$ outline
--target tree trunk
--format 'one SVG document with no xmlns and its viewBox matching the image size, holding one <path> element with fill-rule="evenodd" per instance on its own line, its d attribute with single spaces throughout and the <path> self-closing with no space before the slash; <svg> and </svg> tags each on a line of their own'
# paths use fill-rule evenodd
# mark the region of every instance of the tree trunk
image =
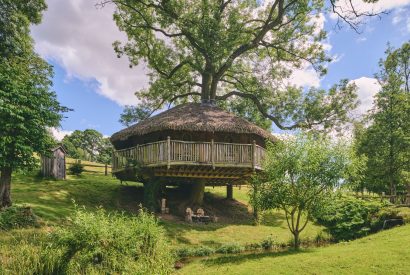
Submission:
<svg viewBox="0 0 410 275">
<path fill-rule="evenodd" d="M 0 209 L 2 208 L 11 206 L 12 204 L 10 192 L 11 186 L 11 178 L 12 170 L 10 167 L 6 167 L 1 169 L 0 182 Z"/>
<path fill-rule="evenodd" d="M 202 205 L 204 196 L 205 182 L 206 181 L 199 181 L 199 182 L 192 184 L 191 189 L 189 201 L 189 203 L 191 206 L 198 205 Z"/>
<path fill-rule="evenodd" d="M 390 185 L 390 201 L 391 203 L 395 203 L 396 201 L 396 196 L 397 194 L 396 189 L 396 185 L 393 180 L 391 180 Z"/>
<path fill-rule="evenodd" d="M 300 246 L 299 233 L 300 232 L 296 231 L 293 233 L 294 237 L 294 247 L 295 249 L 299 249 Z"/>
<path fill-rule="evenodd" d="M 149 210 L 153 212 L 157 211 L 159 209 L 159 205 L 158 200 L 159 202 L 159 196 L 161 192 L 161 188 L 162 184 L 158 179 L 154 178 L 153 178 L 147 182 L 144 183 L 144 206 Z"/>
</svg>

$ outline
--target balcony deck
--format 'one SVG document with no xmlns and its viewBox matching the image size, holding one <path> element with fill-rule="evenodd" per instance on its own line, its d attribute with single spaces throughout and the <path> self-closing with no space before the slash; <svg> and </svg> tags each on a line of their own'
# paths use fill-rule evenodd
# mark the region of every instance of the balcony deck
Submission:
<svg viewBox="0 0 410 275">
<path fill-rule="evenodd" d="M 135 147 L 114 151 L 113 156 L 113 173 L 122 171 L 133 165 L 137 164 L 141 167 L 156 169 L 156 175 L 169 177 L 216 178 L 237 178 L 243 176 L 245 171 L 249 175 L 249 171 L 260 170 L 265 153 L 265 149 L 255 144 L 243 144 L 211 142 L 191 142 L 167 139 L 167 140 L 139 145 Z"/>
</svg>

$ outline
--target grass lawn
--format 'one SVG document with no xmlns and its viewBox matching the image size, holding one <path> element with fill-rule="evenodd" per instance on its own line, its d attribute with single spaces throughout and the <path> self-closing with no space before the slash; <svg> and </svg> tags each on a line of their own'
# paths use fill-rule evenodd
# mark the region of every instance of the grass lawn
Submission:
<svg viewBox="0 0 410 275">
<path fill-rule="evenodd" d="M 105 173 L 105 164 L 98 163 L 87 161 L 81 160 L 81 164 L 85 165 L 84 166 L 84 170 L 87 172 L 104 173 Z M 71 164 L 73 164 L 77 162 L 77 159 L 67 158 L 66 159 L 67 168 L 69 168 Z M 108 173 L 111 173 L 111 165 L 108 165 L 107 170 Z"/>
<path fill-rule="evenodd" d="M 410 224 L 402 227 L 384 231 L 365 238 L 346 243 L 342 243 L 323 248 L 307 249 L 303 249 L 299 252 L 290 252 L 224 256 L 196 260 L 181 269 L 177 274 L 409 274 L 410 270 Z"/>
<path fill-rule="evenodd" d="M 101 206 L 109 210 L 120 209 L 130 203 L 130 199 L 122 193 L 122 189 L 118 181 L 110 176 L 105 176 L 102 174 L 85 174 L 81 176 L 68 176 L 66 180 L 45 180 L 30 176 L 18 174 L 13 176 L 12 181 L 12 190 L 11 192 L 13 203 L 18 204 L 26 204 L 32 207 L 37 215 L 45 222 L 52 225 L 64 221 L 73 209 L 74 205 L 73 200 L 78 205 L 83 205 L 89 208 L 93 208 Z M 120 205 L 121 201 L 124 204 Z"/>
<path fill-rule="evenodd" d="M 12 183 L 12 197 L 14 204 L 29 204 L 46 225 L 53 225 L 62 223 L 73 210 L 73 199 L 77 205 L 83 205 L 90 209 L 101 206 L 108 210 L 115 210 L 135 213 L 143 197 L 142 185 L 138 183 L 128 183 L 122 186 L 119 181 L 113 177 L 95 173 L 87 173 L 80 176 L 68 176 L 66 180 L 55 181 L 38 179 L 32 176 L 18 174 L 13 176 Z M 273 238 L 279 242 L 286 242 L 292 239 L 282 212 L 275 212 L 267 213 L 261 225 L 254 227 L 251 213 L 248 212 L 247 201 L 248 188 L 244 187 L 240 188 L 234 187 L 234 198 L 240 202 L 233 202 L 233 207 L 225 208 L 226 204 L 222 204 L 220 211 L 221 215 L 226 212 L 228 217 L 217 223 L 205 224 L 189 224 L 184 222 L 182 216 L 171 219 L 161 219 L 161 224 L 163 224 L 171 241 L 174 246 L 193 246 L 200 245 L 217 246 L 228 243 L 246 244 L 259 242 L 269 237 Z M 224 199 L 226 187 L 206 187 L 206 198 L 211 199 L 207 204 L 226 203 Z M 323 228 L 310 224 L 302 234 L 302 238 L 314 238 Z"/>
<path fill-rule="evenodd" d="M 256 273 L 265 274 L 293 274 L 297 273 L 320 274 L 328 273 L 361 274 L 372 273 L 407 274 L 410 269 L 410 225 L 400 228 L 382 232 L 363 239 L 344 244 L 333 245 L 325 248 L 303 249 L 299 252 L 291 252 L 255 254 L 243 254 L 232 256 L 219 256 L 194 260 L 177 272 L 183 274 L 252 274 Z M 12 176 L 12 196 L 14 203 L 31 205 L 45 226 L 39 229 L 12 230 L 0 235 L 0 263 L 2 249 L 10 249 L 13 239 L 35 239 L 37 235 L 49 230 L 49 226 L 62 224 L 73 210 L 74 206 L 72 200 L 91 209 L 102 206 L 109 211 L 124 211 L 131 214 L 136 212 L 143 197 L 142 185 L 138 183 L 128 183 L 123 185 L 115 178 L 96 173 L 87 173 L 79 177 L 69 176 L 65 181 L 42 180 L 33 176 L 18 174 Z M 226 189 L 222 187 L 206 187 L 205 203 L 209 207 L 214 207 L 221 219 L 219 223 L 203 224 L 186 224 L 181 216 L 162 216 L 161 221 L 174 247 L 199 246 L 218 246 L 229 243 L 237 243 L 242 245 L 260 242 L 268 237 L 272 237 L 276 241 L 281 243 L 289 241 L 291 237 L 282 212 L 278 211 L 267 212 L 260 226 L 254 226 L 247 204 L 247 187 L 234 188 L 234 197 L 237 201 L 228 201 L 224 199 Z M 302 234 L 302 239 L 313 239 L 323 228 L 310 223 Z M 410 217 L 410 209 L 403 207 L 399 209 L 405 217 Z M 169 192 L 179 192 L 171 188 Z"/>
</svg>

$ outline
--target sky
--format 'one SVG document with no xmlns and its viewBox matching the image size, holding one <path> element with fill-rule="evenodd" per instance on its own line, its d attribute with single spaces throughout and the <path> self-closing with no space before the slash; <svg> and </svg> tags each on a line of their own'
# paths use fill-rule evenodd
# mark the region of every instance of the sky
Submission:
<svg viewBox="0 0 410 275">
<path fill-rule="evenodd" d="M 59 139 L 75 130 L 95 129 L 108 136 L 125 127 L 118 122 L 124 105 L 135 105 L 138 101 L 133 92 L 148 87 L 147 68 L 142 64 L 130 69 L 126 58 L 117 58 L 112 46 L 113 41 L 126 41 L 126 35 L 118 30 L 112 18 L 114 6 L 110 5 L 100 8 L 96 7 L 97 0 L 47 0 L 48 10 L 44 13 L 42 23 L 32 27 L 32 33 L 35 43 L 36 51 L 54 67 L 53 87 L 61 104 L 75 110 L 66 114 L 59 129 L 53 129 L 53 134 Z M 334 60 L 328 66 L 328 74 L 321 78 L 313 69 L 307 66 L 297 71 L 292 75 L 291 82 L 301 87 L 318 87 L 326 89 L 346 78 L 357 84 L 360 103 L 357 112 L 364 113 L 372 107 L 373 97 L 380 88 L 373 75 L 378 71 L 378 60 L 383 57 L 388 43 L 397 48 L 410 39 L 410 0 L 381 0 L 374 6 L 365 5 L 359 0 L 354 0 L 360 10 L 385 10 L 389 12 L 379 18 L 367 19 L 359 35 L 347 26 L 337 29 L 335 14 L 326 14 L 316 18 L 318 26 L 328 31 L 328 38 L 324 41 L 325 47 Z"/>
</svg>

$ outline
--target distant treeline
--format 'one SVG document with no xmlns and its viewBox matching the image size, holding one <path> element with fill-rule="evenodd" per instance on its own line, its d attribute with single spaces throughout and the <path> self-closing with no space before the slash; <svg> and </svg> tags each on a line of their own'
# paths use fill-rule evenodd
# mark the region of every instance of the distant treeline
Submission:
<svg viewBox="0 0 410 275">
<path fill-rule="evenodd" d="M 111 164 L 112 153 L 113 147 L 108 138 L 104 137 L 101 133 L 93 129 L 87 129 L 83 131 L 77 130 L 71 134 L 64 137 L 61 143 L 67 151 L 68 156 L 72 158 L 101 163 L 107 164 Z"/>
</svg>

